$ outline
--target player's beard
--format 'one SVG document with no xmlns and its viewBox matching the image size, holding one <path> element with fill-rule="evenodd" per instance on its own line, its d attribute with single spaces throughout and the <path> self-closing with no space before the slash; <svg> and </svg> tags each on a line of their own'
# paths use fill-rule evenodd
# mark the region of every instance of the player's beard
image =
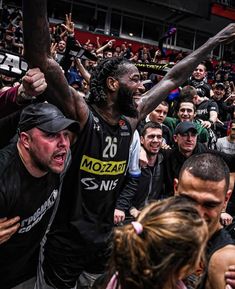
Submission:
<svg viewBox="0 0 235 289">
<path fill-rule="evenodd" d="M 133 92 L 128 89 L 127 87 L 122 84 L 120 84 L 120 86 L 118 94 L 117 105 L 120 113 L 126 116 L 130 117 L 135 118 L 138 116 L 138 112 L 136 108 L 136 105 L 133 98 Z"/>
</svg>

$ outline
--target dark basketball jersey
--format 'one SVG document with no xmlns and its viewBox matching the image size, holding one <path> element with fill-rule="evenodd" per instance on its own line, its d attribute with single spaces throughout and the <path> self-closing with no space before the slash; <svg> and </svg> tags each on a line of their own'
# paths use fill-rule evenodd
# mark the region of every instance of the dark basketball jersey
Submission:
<svg viewBox="0 0 235 289">
<path fill-rule="evenodd" d="M 113 126 L 108 124 L 94 111 L 90 111 L 88 120 L 78 141 L 72 149 L 72 162 L 65 177 L 62 189 L 60 203 L 55 219 L 49 234 L 45 249 L 45 263 L 44 270 L 47 276 L 49 258 L 55 253 L 61 256 L 54 259 L 58 260 L 62 255 L 66 258 L 84 250 L 84 247 L 89 248 L 86 253 L 86 256 L 90 256 L 90 260 L 100 253 L 105 248 L 107 240 L 113 227 L 113 216 L 116 203 L 120 189 L 123 183 L 128 162 L 129 149 L 132 136 L 131 128 L 128 121 L 123 117 L 121 117 L 118 124 Z M 74 262 L 81 262 L 81 258 L 77 258 Z M 72 261 L 70 259 L 68 266 L 73 266 Z M 60 260 L 60 264 L 66 261 Z M 54 270 L 55 266 L 51 264 Z"/>
</svg>

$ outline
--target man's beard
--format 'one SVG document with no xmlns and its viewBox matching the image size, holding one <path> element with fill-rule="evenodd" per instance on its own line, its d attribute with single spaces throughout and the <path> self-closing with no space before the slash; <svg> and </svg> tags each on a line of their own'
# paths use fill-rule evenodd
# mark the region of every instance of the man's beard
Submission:
<svg viewBox="0 0 235 289">
<path fill-rule="evenodd" d="M 129 117 L 136 118 L 138 115 L 138 111 L 137 111 L 135 103 L 134 104 L 133 94 L 127 87 L 121 84 L 119 89 L 118 96 L 117 104 L 119 112 L 124 115 Z"/>
<path fill-rule="evenodd" d="M 47 164 L 40 159 L 38 157 L 36 153 L 31 149 L 30 150 L 30 156 L 32 160 L 33 161 L 36 168 L 43 172 L 47 172 L 51 171 L 50 167 L 47 165 L 49 164 Z"/>
</svg>

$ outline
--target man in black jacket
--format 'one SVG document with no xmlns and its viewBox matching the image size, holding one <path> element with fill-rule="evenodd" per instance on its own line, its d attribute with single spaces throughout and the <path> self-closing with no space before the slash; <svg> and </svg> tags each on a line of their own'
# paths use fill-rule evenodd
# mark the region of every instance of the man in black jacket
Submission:
<svg viewBox="0 0 235 289">
<path fill-rule="evenodd" d="M 206 152 L 207 150 L 206 146 L 202 144 L 197 142 L 197 130 L 195 124 L 191 122 L 180 122 L 177 126 L 174 133 L 174 140 L 177 146 L 171 150 L 167 150 L 163 151 L 164 155 L 165 163 L 166 189 L 168 193 L 173 195 L 174 190 L 173 187 L 174 182 L 174 178 L 178 178 L 180 170 L 185 160 L 192 155 L 197 153 Z"/>
<path fill-rule="evenodd" d="M 138 185 L 136 189 L 136 193 L 132 201 L 132 206 L 130 210 L 131 215 L 136 218 L 139 214 L 140 210 L 144 205 L 148 204 L 150 200 L 159 199 L 163 198 L 163 172 L 164 174 L 163 165 L 163 155 L 160 150 L 162 143 L 162 128 L 160 124 L 151 122 L 147 122 L 144 127 L 141 136 L 141 140 L 142 148 L 146 152 L 147 158 L 147 162 L 146 166 L 141 168 L 141 174 Z"/>
</svg>

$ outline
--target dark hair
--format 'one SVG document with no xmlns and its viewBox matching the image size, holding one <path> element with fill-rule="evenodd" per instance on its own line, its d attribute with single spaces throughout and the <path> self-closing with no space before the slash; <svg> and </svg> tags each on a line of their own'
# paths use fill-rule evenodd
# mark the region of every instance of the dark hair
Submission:
<svg viewBox="0 0 235 289">
<path fill-rule="evenodd" d="M 180 100 L 182 101 L 186 99 L 192 101 L 193 97 L 197 94 L 197 91 L 195 87 L 188 85 L 187 85 L 183 87 L 180 92 Z"/>
<path fill-rule="evenodd" d="M 182 103 L 191 103 L 193 106 L 194 112 L 196 112 L 196 107 L 194 103 L 192 103 L 194 102 L 189 99 L 181 99 L 178 104 L 177 108 L 176 109 L 177 112 L 179 112 L 180 107 Z"/>
<path fill-rule="evenodd" d="M 138 234 L 132 224 L 129 224 L 115 229 L 113 243 L 113 249 L 111 257 L 111 273 L 118 272 L 117 278 L 121 288 L 130 289 L 162 289 L 168 281 L 173 289 L 176 281 L 180 272 L 184 269 L 187 274 L 196 267 L 198 260 L 203 257 L 203 250 L 207 242 L 208 230 L 206 223 L 200 216 L 194 204 L 186 198 L 178 196 L 169 198 L 162 201 L 156 201 L 144 208 L 140 214 L 137 220 L 142 226 L 143 230 Z"/>
<path fill-rule="evenodd" d="M 205 69 L 205 71 L 207 71 L 207 67 L 206 62 L 202 61 L 204 62 L 201 62 L 196 66 L 203 65 Z"/>
<path fill-rule="evenodd" d="M 144 126 L 141 131 L 141 136 L 142 136 L 144 137 L 148 128 L 158 129 L 162 130 L 162 128 L 160 124 L 159 123 L 148 121 L 150 122 L 147 122 Z"/>
<path fill-rule="evenodd" d="M 229 187 L 230 177 L 230 172 L 228 167 L 224 160 L 217 154 L 215 153 L 201 153 L 203 154 L 199 154 L 193 155 L 186 160 L 183 165 L 180 171 L 179 177 L 179 181 L 181 179 L 184 172 L 184 171 L 188 171 L 191 175 L 205 181 L 221 182 L 219 181 L 225 180 L 225 193 L 226 193 Z"/>
<path fill-rule="evenodd" d="M 93 71 L 91 75 L 90 84 L 90 94 L 88 100 L 90 104 L 94 103 L 98 105 L 101 104 L 101 105 L 106 103 L 107 101 L 107 90 L 106 81 L 109 76 L 111 76 L 117 79 L 128 71 L 128 67 L 127 65 L 133 64 L 128 60 L 122 57 L 111 57 L 113 58 L 108 58 L 101 60 L 99 64 L 97 66 Z"/>
</svg>

